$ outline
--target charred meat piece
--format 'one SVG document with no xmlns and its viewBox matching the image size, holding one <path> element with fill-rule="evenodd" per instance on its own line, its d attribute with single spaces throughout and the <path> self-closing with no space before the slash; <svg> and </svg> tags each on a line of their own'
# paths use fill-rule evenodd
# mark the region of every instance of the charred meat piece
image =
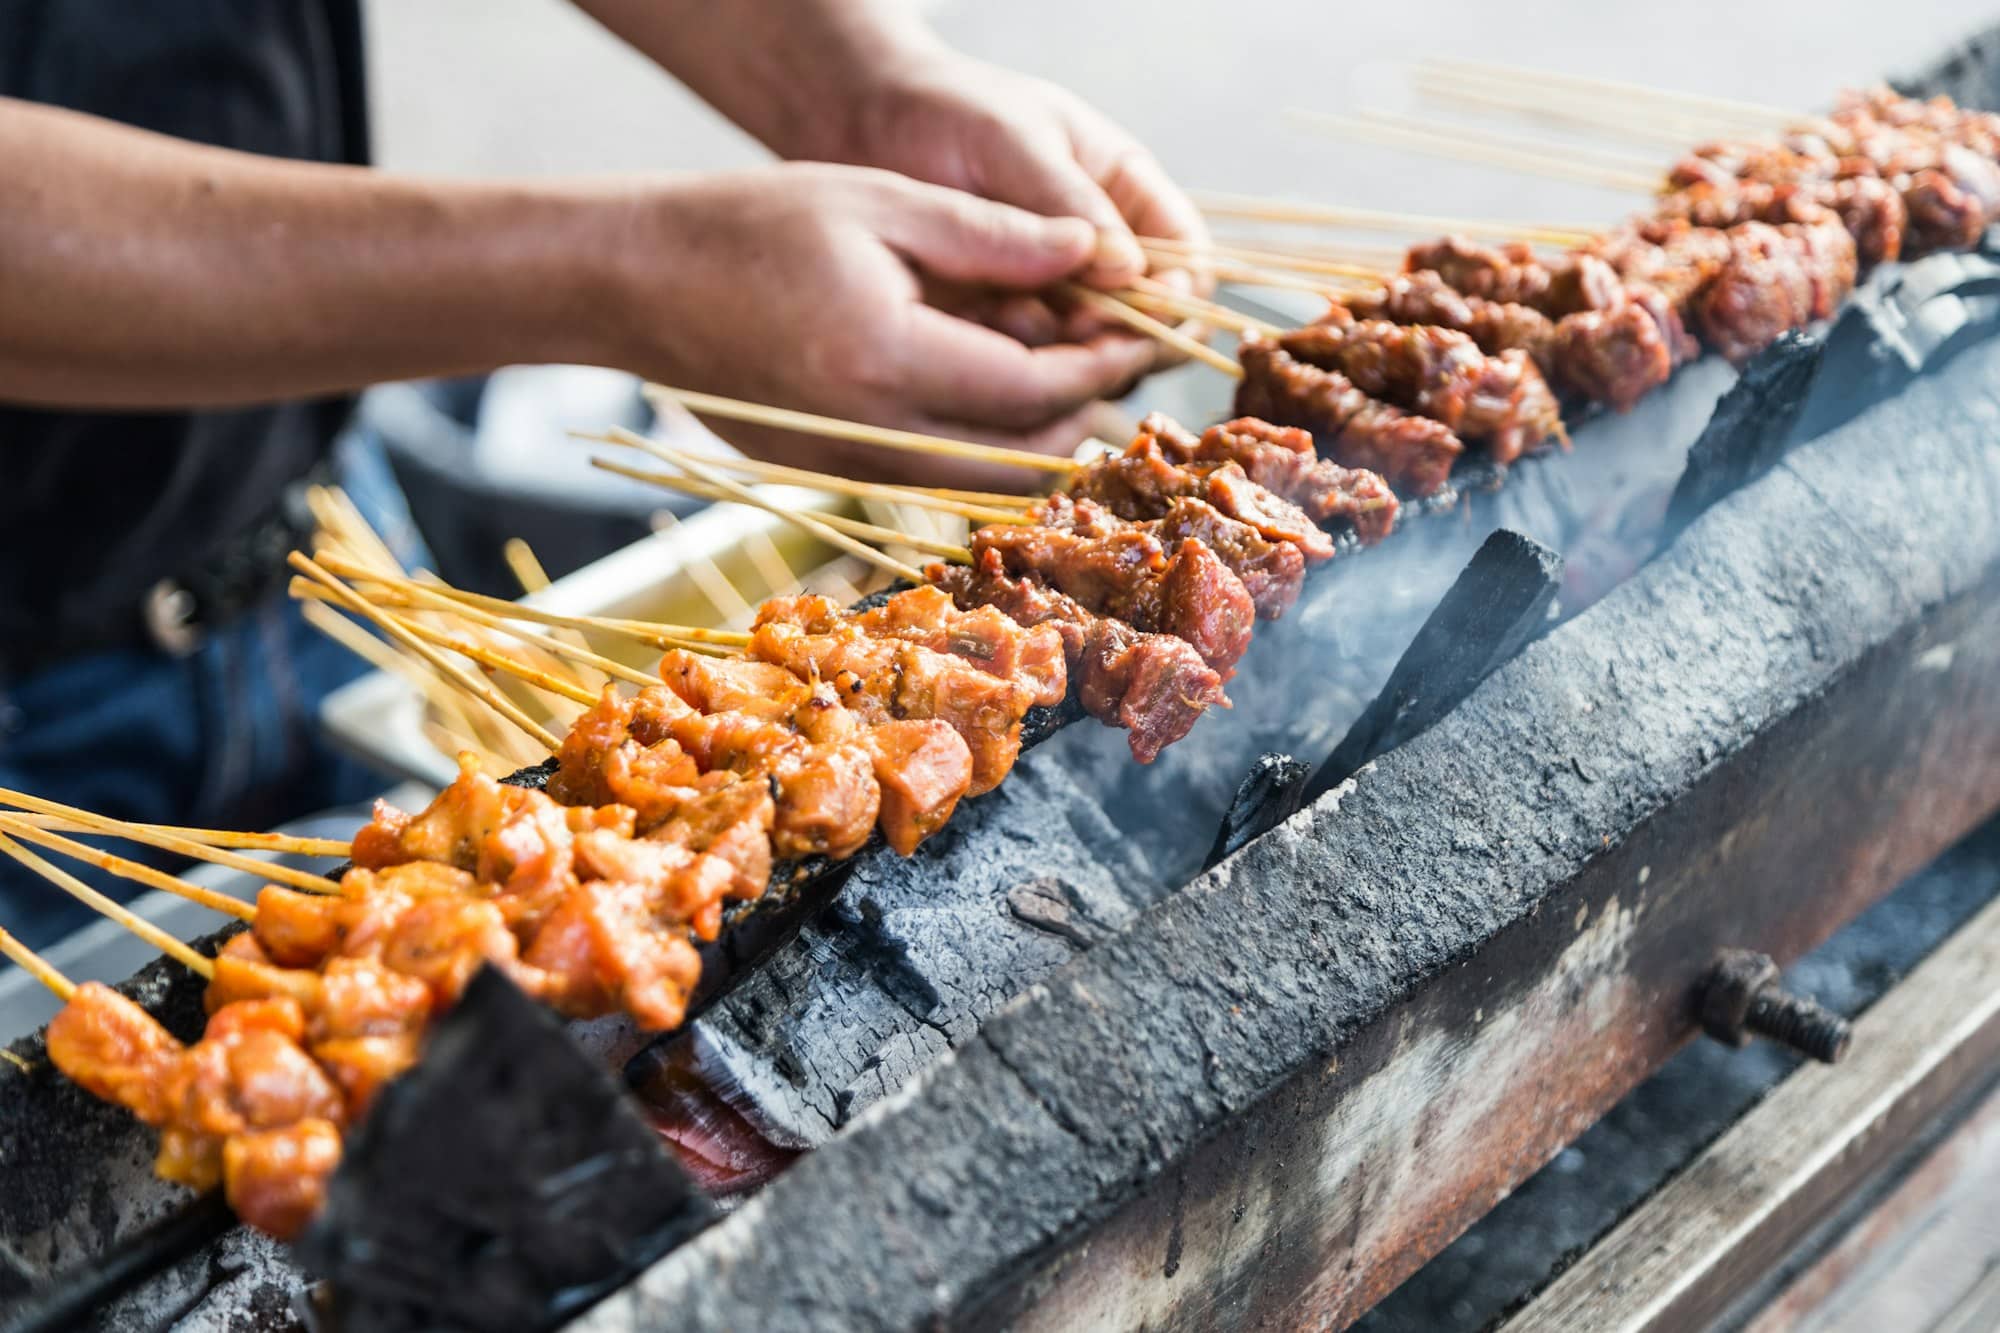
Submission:
<svg viewBox="0 0 2000 1333">
<path fill-rule="evenodd" d="M 1357 296 L 1346 303 L 1356 318 L 1386 320 L 1397 324 L 1438 326 L 1466 333 L 1482 350 L 1494 354 L 1515 350 L 1526 352 L 1547 374 L 1552 370 L 1551 354 L 1556 325 L 1547 315 L 1527 305 L 1467 295 L 1450 286 L 1435 270 L 1390 275 L 1380 293 Z"/>
<path fill-rule="evenodd" d="M 852 614 L 831 599 L 816 595 L 770 598 L 759 607 L 756 624 L 785 623 L 814 634 L 832 634 L 848 623 L 872 637 L 899 640 L 962 659 L 993 676 L 1029 685 L 1035 692 L 1034 703 L 1044 707 L 1060 703 L 1068 691 L 1062 645 L 1055 630 L 1020 626 L 994 607 L 979 606 L 960 610 L 943 591 L 926 586 L 897 593 L 872 609 Z"/>
<path fill-rule="evenodd" d="M 912 642 L 873 639 L 849 623 L 824 634 L 814 634 L 773 621 L 754 630 L 747 652 L 755 660 L 783 665 L 795 675 L 825 683 L 839 704 L 871 723 L 927 718 L 947 723 L 963 740 L 970 754 L 970 795 L 988 791 L 1008 773 L 1019 751 L 1021 722 L 1039 693 L 1033 685 L 995 677 L 961 660 Z"/>
<path fill-rule="evenodd" d="M 1367 470 L 1383 477 L 1398 493 L 1418 497 L 1431 496 L 1446 485 L 1452 467 L 1465 447 L 1456 435 L 1440 422 L 1411 414 L 1368 396 L 1342 374 L 1300 361 L 1275 342 L 1252 339 L 1243 343 L 1239 355 L 1246 374 L 1237 391 L 1235 409 L 1240 415 L 1307 430 L 1326 453 L 1342 466 Z"/>
<path fill-rule="evenodd" d="M 1141 521 L 1165 518 L 1179 499 L 1204 501 L 1231 519 L 1250 525 L 1266 540 L 1293 545 L 1309 563 L 1330 559 L 1336 551 L 1332 541 L 1299 506 L 1254 482 L 1237 462 L 1177 462 L 1167 457 L 1157 437 L 1142 431 L 1123 453 L 1104 456 L 1085 465 L 1071 479 L 1066 492 L 1074 499 L 1089 499 L 1122 518 Z"/>
<path fill-rule="evenodd" d="M 1680 219 L 1700 228 L 1729 228 L 1750 220 L 1776 224 L 1812 221 L 1819 208 L 1831 208 L 1855 241 L 1858 260 L 1864 269 L 1900 258 L 1910 215 L 1903 195 L 1885 181 L 1872 175 L 1778 184 L 1756 181 L 1701 182 L 1662 198 L 1657 213 L 1662 219 Z"/>
<path fill-rule="evenodd" d="M 1740 365 L 1786 332 L 1827 316 L 1852 288 L 1857 268 L 1853 240 L 1830 214 L 1813 223 L 1775 226 L 1758 222 L 1745 223 L 1728 231 L 1733 253 L 1718 275 L 1694 297 L 1690 310 L 1703 341 Z"/>
<path fill-rule="evenodd" d="M 1123 519 L 1092 499 L 1067 494 L 1050 498 L 1033 511 L 1038 520 L 1049 527 L 1097 539 L 1112 538 L 1131 528 L 1156 537 L 1163 549 L 1172 550 L 1191 539 L 1208 547 L 1243 583 L 1260 615 L 1275 620 L 1294 604 L 1303 584 L 1305 561 L 1297 545 L 1266 539 L 1255 527 L 1226 516 L 1206 502 L 1184 496 L 1169 500 L 1160 518 L 1136 522 Z"/>
<path fill-rule="evenodd" d="M 1654 304 L 1632 299 L 1613 309 L 1585 311 L 1567 316 L 1556 326 L 1553 357 L 1559 382 L 1569 390 L 1622 411 L 1629 411 L 1643 396 L 1669 379 L 1678 361 L 1668 333 L 1681 328 L 1678 316 L 1654 293 Z"/>
<path fill-rule="evenodd" d="M 1057 495 L 1044 508 L 1070 511 L 1061 523 L 1026 526 L 988 525 L 971 535 L 975 562 L 993 551 L 1009 573 L 1031 575 L 1073 598 L 1094 614 L 1112 616 L 1142 631 L 1171 634 L 1190 643 L 1209 665 L 1226 676 L 1247 649 L 1256 612 L 1254 602 L 1240 579 L 1206 545 L 1189 539 L 1170 549 L 1145 526 L 1119 522 L 1088 501 L 1073 502 Z"/>
<path fill-rule="evenodd" d="M 1369 471 L 1344 467 L 1318 455 L 1310 432 L 1296 427 L 1275 425 L 1253 417 L 1242 417 L 1209 429 L 1196 438 L 1155 413 L 1140 424 L 1142 433 L 1150 436 L 1168 457 L 1181 465 L 1214 466 L 1233 462 L 1247 478 L 1271 493 L 1295 505 L 1315 524 L 1339 523 L 1350 528 L 1364 545 L 1376 544 L 1393 530 L 1399 504 L 1383 477 Z"/>
<path fill-rule="evenodd" d="M 1228 706 L 1221 678 L 1185 640 L 1163 634 L 1142 632 L 1118 620 L 1096 614 L 1077 601 L 1034 578 L 1009 574 L 999 551 L 984 551 L 972 567 L 932 565 L 926 574 L 964 606 L 993 606 L 1023 625 L 1050 627 L 1060 635 L 1080 704 L 1092 717 L 1126 730 L 1132 755 L 1141 763 L 1151 763 L 1163 748 L 1184 737 L 1209 707 Z"/>
<path fill-rule="evenodd" d="M 1281 335 L 1279 345 L 1296 360 L 1343 375 L 1365 394 L 1438 422 L 1462 438 L 1484 442 L 1495 462 L 1508 463 L 1561 434 L 1561 419 L 1552 391 L 1525 353 L 1517 350 L 1492 356 L 1482 352 L 1467 334 L 1436 326 L 1404 326 L 1381 321 L 1352 320 L 1338 311 L 1326 321 Z"/>
<path fill-rule="evenodd" d="M 1404 273 L 1434 272 L 1448 286 L 1467 296 L 1529 307 L 1554 320 L 1584 310 L 1608 308 L 1623 300 L 1615 270 L 1588 253 L 1572 254 L 1552 264 L 1541 262 L 1527 245 L 1513 242 L 1499 248 L 1482 246 L 1460 235 L 1412 246 L 1404 259 Z"/>
<path fill-rule="evenodd" d="M 1627 284 L 1642 283 L 1656 289 L 1674 308 L 1683 308 L 1697 290 L 1706 284 L 1732 256 L 1732 246 L 1724 230 L 1694 225 L 1683 218 L 1642 219 L 1592 243 L 1590 250 L 1612 266 Z"/>
</svg>

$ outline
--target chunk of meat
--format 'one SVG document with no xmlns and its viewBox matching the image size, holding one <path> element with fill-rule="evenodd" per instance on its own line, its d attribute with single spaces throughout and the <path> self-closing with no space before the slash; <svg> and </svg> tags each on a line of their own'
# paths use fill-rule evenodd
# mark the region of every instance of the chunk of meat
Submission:
<svg viewBox="0 0 2000 1333">
<path fill-rule="evenodd" d="M 168 1071 L 179 1062 L 184 1048 L 151 1014 L 114 989 L 96 982 L 84 982 L 49 1024 L 45 1037 L 48 1057 L 58 1070 L 94 1096 L 127 1108 L 145 1123 L 158 1126 L 167 1118 L 162 1083 Z"/>
<path fill-rule="evenodd" d="M 288 1125 L 233 1136 L 223 1145 L 221 1166 L 225 1194 L 233 1211 L 246 1223 L 282 1240 L 293 1240 L 317 1214 L 324 1201 L 326 1185 L 341 1159 L 342 1143 L 339 1127 L 327 1119 L 306 1119 Z"/>
<path fill-rule="evenodd" d="M 543 979 L 539 994 L 564 1012 L 580 1018 L 625 1011 L 645 1030 L 667 1030 L 679 1025 L 700 972 L 700 957 L 685 935 L 660 928 L 651 895 L 643 885 L 597 880 L 580 884 L 543 926 L 528 949 L 526 960 Z"/>
<path fill-rule="evenodd" d="M 1368 396 L 1343 374 L 1298 360 L 1276 343 L 1251 338 L 1238 351 L 1246 375 L 1236 392 L 1235 409 L 1240 415 L 1307 430 L 1326 453 L 1342 465 L 1374 472 L 1400 493 L 1423 498 L 1443 489 L 1464 446 L 1455 433 L 1439 422 L 1411 414 Z"/>
<path fill-rule="evenodd" d="M 867 730 L 861 741 L 870 756 L 880 795 L 879 825 L 892 850 L 910 856 L 923 841 L 943 828 L 973 781 L 973 757 L 962 736 L 947 723 L 934 719 L 884 722 Z"/>
</svg>

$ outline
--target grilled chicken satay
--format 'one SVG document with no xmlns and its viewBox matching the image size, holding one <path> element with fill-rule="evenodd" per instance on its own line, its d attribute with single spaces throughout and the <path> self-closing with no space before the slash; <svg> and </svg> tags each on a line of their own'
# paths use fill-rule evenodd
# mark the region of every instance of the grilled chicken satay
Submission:
<svg viewBox="0 0 2000 1333">
<path fill-rule="evenodd" d="M 220 1185 L 238 1217 L 282 1239 L 293 1237 L 318 1210 L 326 1180 L 339 1161 L 346 1112 L 340 1092 L 304 1047 L 306 1018 L 295 1001 L 269 998 L 223 1005 L 211 1015 L 203 1038 L 185 1047 L 142 1008 L 110 988 L 93 982 L 80 986 L 47 1029 L 49 1058 L 64 1074 L 98 1097 L 118 1103 L 162 1131 L 156 1170 L 162 1177 L 203 1191 Z"/>
</svg>

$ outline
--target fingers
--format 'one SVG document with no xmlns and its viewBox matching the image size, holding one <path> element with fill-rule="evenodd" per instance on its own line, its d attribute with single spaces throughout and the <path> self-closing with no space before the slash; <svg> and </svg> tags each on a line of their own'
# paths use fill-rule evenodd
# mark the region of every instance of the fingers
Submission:
<svg viewBox="0 0 2000 1333">
<path fill-rule="evenodd" d="M 926 307 L 910 308 L 901 368 L 911 405 L 920 410 L 1014 430 L 1034 429 L 1099 399 L 1121 397 L 1156 365 L 1156 348 L 1150 341 L 1115 333 L 1100 334 L 1082 342 L 1029 347 L 1004 333 Z"/>
<path fill-rule="evenodd" d="M 1090 261 L 1098 245 L 1094 227 L 1076 216 L 1047 216 L 961 192 L 907 181 L 895 187 L 875 223 L 881 238 L 929 273 L 948 281 L 1033 290 L 1073 276 Z"/>
<path fill-rule="evenodd" d="M 982 193 L 1043 215 L 1077 217 L 1090 223 L 1096 229 L 1096 246 L 1082 279 L 1096 286 L 1123 286 L 1145 270 L 1145 258 L 1133 236 L 1124 213 L 1059 134 L 1050 134 L 1045 141 L 1013 135 L 988 145 L 979 162 L 979 185 Z"/>
</svg>

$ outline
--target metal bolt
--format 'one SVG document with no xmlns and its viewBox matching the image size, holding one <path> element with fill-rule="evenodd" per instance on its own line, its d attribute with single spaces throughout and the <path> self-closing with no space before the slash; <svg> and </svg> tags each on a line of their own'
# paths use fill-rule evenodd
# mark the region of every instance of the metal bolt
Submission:
<svg viewBox="0 0 2000 1333">
<path fill-rule="evenodd" d="M 1779 969 L 1771 957 L 1751 950 L 1723 950 L 1701 996 L 1701 1021 L 1709 1035 L 1734 1046 L 1744 1045 L 1751 1033 L 1770 1039 L 1821 1062 L 1832 1063 L 1842 1058 L 1851 1042 L 1852 1026 L 1845 1019 L 1809 999 L 1786 991 L 1777 984 Z"/>
</svg>

